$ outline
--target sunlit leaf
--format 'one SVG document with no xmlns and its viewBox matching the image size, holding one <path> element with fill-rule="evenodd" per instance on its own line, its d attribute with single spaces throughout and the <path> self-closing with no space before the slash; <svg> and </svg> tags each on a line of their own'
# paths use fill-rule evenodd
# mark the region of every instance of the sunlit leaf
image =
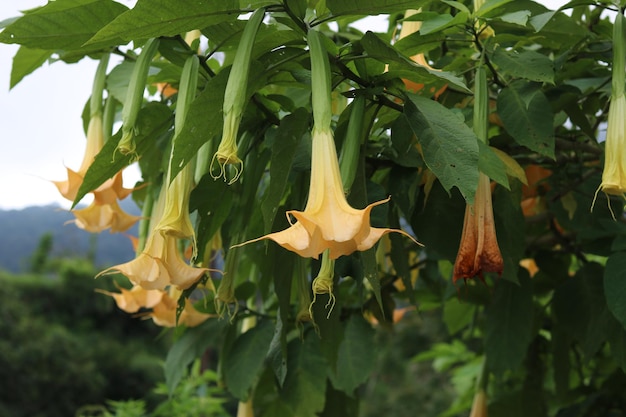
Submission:
<svg viewBox="0 0 626 417">
<path fill-rule="evenodd" d="M 457 116 L 448 109 L 437 102 L 412 94 L 407 95 L 410 100 L 405 103 L 404 114 L 422 147 L 425 162 L 429 169 L 435 174 L 446 190 L 457 187 L 469 203 L 473 202 L 478 182 L 478 162 L 479 158 L 478 145 L 478 140 L 470 128 Z"/>
<path fill-rule="evenodd" d="M 11 71 L 10 88 L 12 88 L 16 85 L 26 76 L 33 72 L 49 59 L 52 53 L 52 51 L 40 49 L 33 49 L 21 46 L 14 57 Z"/>
</svg>

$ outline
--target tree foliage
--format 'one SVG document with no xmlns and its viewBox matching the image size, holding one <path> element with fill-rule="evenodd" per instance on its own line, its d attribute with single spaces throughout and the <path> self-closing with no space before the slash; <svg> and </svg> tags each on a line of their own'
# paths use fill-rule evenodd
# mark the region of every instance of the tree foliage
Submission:
<svg viewBox="0 0 626 417">
<path fill-rule="evenodd" d="M 173 393 L 186 368 L 213 343 L 219 342 L 219 378 L 234 397 L 257 416 L 357 415 L 364 385 L 377 367 L 372 326 L 389 327 L 407 310 L 436 311 L 448 329 L 449 337 L 418 354 L 417 360 L 432 360 L 436 370 L 450 374 L 458 396 L 445 415 L 469 410 L 474 392 L 487 392 L 491 415 L 585 415 L 626 409 L 624 262 L 624 119 L 624 35 L 621 25 L 623 3 L 607 1 L 572 1 L 558 11 L 532 1 L 281 0 L 212 1 L 139 0 L 131 10 L 111 0 L 55 0 L 12 21 L 0 34 L 0 42 L 20 44 L 11 75 L 15 84 L 47 60 L 101 59 L 91 100 L 84 114 L 89 144 L 97 136 L 91 129 L 101 117 L 107 141 L 86 157 L 86 166 L 70 198 L 76 203 L 93 191 L 99 227 L 122 230 L 129 221 L 114 205 L 129 192 L 143 209 L 136 260 L 104 271 L 126 275 L 138 291 L 161 291 L 160 305 L 146 306 L 157 325 L 188 327 L 174 345 L 165 363 L 168 388 Z M 120 170 L 137 162 L 144 178 L 131 191 L 112 185 Z M 357 29 L 363 16 L 388 15 L 388 26 Z M 92 216 L 76 223 L 87 227 Z"/>
</svg>

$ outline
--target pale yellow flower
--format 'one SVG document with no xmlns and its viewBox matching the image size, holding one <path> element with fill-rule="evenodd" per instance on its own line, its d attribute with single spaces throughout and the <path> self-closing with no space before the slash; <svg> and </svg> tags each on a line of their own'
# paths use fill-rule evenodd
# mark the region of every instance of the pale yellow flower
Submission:
<svg viewBox="0 0 626 417">
<path fill-rule="evenodd" d="M 605 161 L 600 190 L 607 194 L 622 196 L 626 193 L 626 95 L 622 94 L 616 97 L 613 97 L 609 108 L 607 132 L 605 147 Z"/>
<path fill-rule="evenodd" d="M 469 279 L 477 276 L 481 278 L 484 272 L 494 272 L 501 274 L 503 270 L 503 259 L 498 244 L 495 229 L 489 177 L 480 172 L 478 186 L 473 205 L 467 204 L 465 212 L 464 225 L 460 244 L 453 271 L 453 282 L 462 279 Z"/>
<path fill-rule="evenodd" d="M 154 232 L 149 235 L 144 251 L 133 260 L 104 270 L 97 276 L 119 273 L 123 274 L 135 285 L 139 285 L 146 289 L 165 289 L 168 285 L 173 285 L 180 289 L 188 288 L 200 279 L 208 270 L 207 268 L 198 268 L 191 266 L 184 261 L 177 245 L 178 238 Z"/>
<path fill-rule="evenodd" d="M 197 326 L 205 321 L 209 318 L 214 317 L 214 315 L 199 312 L 193 305 L 193 303 L 188 299 L 185 300 L 185 306 L 179 316 L 177 322 L 176 316 L 178 300 L 181 295 L 179 291 L 174 289 L 168 292 L 164 292 L 160 302 L 153 307 L 153 311 L 149 315 L 156 324 L 163 327 L 174 327 L 178 325 L 183 325 L 189 327 L 193 327 Z"/>
<path fill-rule="evenodd" d="M 110 233 L 124 232 L 131 228 L 141 217 L 131 215 L 123 211 L 116 200 L 109 204 L 99 204 L 94 200 L 88 207 L 72 211 L 75 217 L 74 223 L 78 227 L 91 233 L 99 233 L 110 228 Z"/>
<path fill-rule="evenodd" d="M 313 130 L 311 176 L 308 200 L 304 211 L 288 211 L 287 215 L 291 222 L 291 215 L 297 220 L 288 229 L 274 233 L 237 245 L 238 246 L 264 239 L 270 239 L 287 249 L 296 253 L 303 257 L 312 257 L 317 259 L 322 252 L 328 249 L 330 258 L 335 259 L 343 255 L 348 255 L 356 251 L 363 251 L 369 249 L 385 234 L 391 232 L 401 233 L 415 241 L 412 237 L 402 230 L 370 227 L 370 213 L 373 207 L 388 202 L 389 198 L 373 203 L 362 209 L 356 209 L 350 206 L 344 194 L 335 146 L 331 130 Z"/>
<path fill-rule="evenodd" d="M 117 307 L 128 313 L 136 313 L 142 308 L 152 308 L 159 303 L 160 303 L 164 293 L 159 290 L 147 290 L 140 286 L 133 286 L 130 290 L 123 288 L 119 288 L 120 292 L 118 293 L 110 292 L 102 290 L 96 290 L 99 292 L 111 296 L 115 300 Z"/>
</svg>

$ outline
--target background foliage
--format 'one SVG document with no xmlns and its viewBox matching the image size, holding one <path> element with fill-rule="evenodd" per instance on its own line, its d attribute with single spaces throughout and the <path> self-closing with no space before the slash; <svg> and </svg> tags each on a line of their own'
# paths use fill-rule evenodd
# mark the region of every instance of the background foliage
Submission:
<svg viewBox="0 0 626 417">
<path fill-rule="evenodd" d="M 405 310 L 418 310 L 437 329 L 423 345 L 406 335 L 419 349 L 402 352 L 415 360 L 393 373 L 395 378 L 429 360 L 436 372 L 448 374 L 452 400 L 427 384 L 432 407 L 423 413 L 467 414 L 476 388 L 488 391 L 490 416 L 621 415 L 625 413 L 626 322 L 623 197 L 597 194 L 605 158 L 604 141 L 611 88 L 613 57 L 612 18 L 622 5 L 607 1 L 571 1 L 559 12 L 532 1 L 489 0 L 475 11 L 471 2 L 384 0 L 197 1 L 182 7 L 174 0 L 140 1 L 132 9 L 108 0 L 56 0 L 9 23 L 0 34 L 0 42 L 21 44 L 13 64 L 13 84 L 48 60 L 71 62 L 108 53 L 121 56 L 106 75 L 106 90 L 119 112 L 124 106 L 138 52 L 148 38 L 159 38 L 158 52 L 151 62 L 146 85 L 148 92 L 137 117 L 136 154 L 115 154 L 123 128 L 107 141 L 85 176 L 76 201 L 137 159 L 148 187 L 135 190 L 132 197 L 144 208 L 164 183 L 169 161 L 173 177 L 193 159 L 214 155 L 222 134 L 224 91 L 245 22 L 238 17 L 263 6 L 267 15 L 255 39 L 245 107 L 239 129 L 239 157 L 243 159 L 244 174 L 232 185 L 216 177 L 215 167 L 199 163 L 188 209 L 193 213 L 198 249 L 195 263 L 222 268 L 224 275 L 212 275 L 226 309 L 216 312 L 213 292 L 205 291 L 195 307 L 204 312 L 223 315 L 193 328 L 180 330 L 165 360 L 166 390 L 172 394 L 193 362 L 210 350 L 215 357 L 204 367 L 214 369 L 222 387 L 243 403 L 252 401 L 255 416 L 376 415 L 376 404 L 362 402 L 385 377 L 385 345 L 375 341 L 394 334 L 391 328 Z M 326 309 L 329 294 L 318 294 L 311 310 L 313 322 L 296 320 L 312 298 L 310 282 L 320 270 L 320 261 L 301 258 L 269 241 L 234 249 L 230 246 L 288 227 L 284 212 L 306 206 L 311 156 L 311 67 L 306 38 L 309 27 L 321 32 L 332 70 L 334 136 L 340 156 L 348 146 L 349 121 L 357 117 L 353 97 L 364 97 L 358 167 L 347 200 L 358 209 L 391 195 L 391 202 L 372 209 L 371 220 L 376 227 L 402 227 L 424 244 L 423 249 L 396 233 L 384 237 L 375 248 L 337 259 L 334 270 L 334 308 Z M 452 283 L 452 272 L 460 241 L 466 204 L 474 202 L 480 172 L 491 177 L 496 231 L 504 262 L 503 272 Z M 179 96 L 165 93 L 164 84 L 178 90 L 185 59 L 200 54 L 197 90 L 172 143 Z M 475 69 L 482 61 L 487 69 L 489 109 L 488 146 L 477 137 L 473 120 Z M 389 14 L 387 31 L 362 33 L 351 24 L 365 15 Z M 420 9 L 421 30 L 399 40 L 396 35 L 406 8 Z M 184 33 L 198 29 L 203 33 L 199 51 L 184 42 Z M 19 336 L 20 322 L 15 317 L 1 322 Z M 415 63 L 410 57 L 422 53 L 434 69 Z M 415 326 L 414 336 L 425 322 L 414 318 L 400 324 Z M 399 390 L 393 393 L 405 402 L 418 401 Z M 90 362 L 77 356 L 72 366 L 88 367 Z M 48 338 L 68 336 L 51 327 Z M 72 341 L 54 346 L 72 349 Z"/>
</svg>

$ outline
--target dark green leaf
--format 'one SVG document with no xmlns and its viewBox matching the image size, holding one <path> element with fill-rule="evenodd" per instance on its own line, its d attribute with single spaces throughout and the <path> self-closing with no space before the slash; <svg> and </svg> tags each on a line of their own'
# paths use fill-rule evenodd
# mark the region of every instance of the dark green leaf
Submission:
<svg viewBox="0 0 626 417">
<path fill-rule="evenodd" d="M 579 342 L 585 357 L 589 358 L 593 356 L 606 340 L 608 332 L 608 325 L 611 318 L 604 296 L 602 277 L 603 269 L 600 264 L 590 262 L 577 271 L 576 275 L 567 279 L 564 283 L 556 288 L 553 301 L 553 307 L 558 326 L 568 333 L 570 337 Z"/>
<path fill-rule="evenodd" d="M 609 257 L 606 264 L 606 268 L 604 272 L 604 291 L 606 298 L 606 302 L 610 311 L 626 329 L 626 252 L 617 252 Z"/>
<path fill-rule="evenodd" d="M 84 43 L 88 40 L 101 28 L 128 9 L 120 3 L 110 0 L 59 0 L 50 2 L 46 5 L 32 12 L 26 14 L 5 28 L 0 35 L 0 42 L 9 43 L 18 43 L 30 48 L 54 50 L 72 50 L 81 49 Z M 100 47 L 107 46 L 119 43 L 119 38 L 112 37 L 105 42 L 92 43 L 88 49 L 94 50 Z"/>
<path fill-rule="evenodd" d="M 498 97 L 497 104 L 498 112 L 508 133 L 520 144 L 543 155 L 554 158 L 553 114 L 549 103 L 544 94 L 532 85 L 522 82 L 516 82 L 503 89 Z"/>
<path fill-rule="evenodd" d="M 137 124 L 138 133 L 135 139 L 137 156 L 123 155 L 116 151 L 117 144 L 121 138 L 121 130 L 107 141 L 90 166 L 79 189 L 73 205 L 77 204 L 86 194 L 97 188 L 125 167 L 134 162 L 134 158 L 139 157 L 154 146 L 154 139 L 169 130 L 173 122 L 172 111 L 164 104 L 152 102 L 146 105 L 139 113 Z"/>
<path fill-rule="evenodd" d="M 525 51 L 521 53 L 514 51 L 508 51 L 501 48 L 497 48 L 490 59 L 504 72 L 514 77 L 526 79 L 532 81 L 554 83 L 554 66 L 553 61 L 546 56 L 537 52 L 531 51 Z"/>
<path fill-rule="evenodd" d="M 323 411 L 325 400 L 327 365 L 319 345 L 319 338 L 314 332 L 309 331 L 304 340 L 296 339 L 289 343 L 288 350 L 288 371 L 284 386 L 280 397 L 292 411 L 292 415 L 302 417 L 317 417 L 317 413 Z"/>
<path fill-rule="evenodd" d="M 334 15 L 348 15 L 352 14 L 361 15 L 373 15 L 403 11 L 407 9 L 416 9 L 427 3 L 427 0 L 333 0 L 327 2 L 327 6 Z"/>
<path fill-rule="evenodd" d="M 450 72 L 431 69 L 417 64 L 407 57 L 398 52 L 394 47 L 382 41 L 377 35 L 372 32 L 368 31 L 361 40 L 361 44 L 369 56 L 390 65 L 388 73 L 382 75 L 381 78 L 399 76 L 410 79 L 416 82 L 429 83 L 436 81 L 440 83 L 445 82 L 455 86 L 460 89 L 469 93 L 470 91 L 466 86 L 463 80 Z"/>
<path fill-rule="evenodd" d="M 485 329 L 485 349 L 488 369 L 501 376 L 506 370 L 515 370 L 522 362 L 525 356 L 527 348 L 532 338 L 533 309 L 532 294 L 532 283 L 527 273 L 523 270 L 519 277 L 520 286 L 508 281 L 502 280 L 498 281 L 492 303 L 487 309 L 487 315 Z"/>
<path fill-rule="evenodd" d="M 173 344 L 168 353 L 166 358 L 164 367 L 166 384 L 170 394 L 173 392 L 185 373 L 186 367 L 202 354 L 216 337 L 220 334 L 225 322 L 226 321 L 210 320 L 200 326 L 186 330 L 184 334 Z"/>
<path fill-rule="evenodd" d="M 447 328 L 450 335 L 453 335 L 464 328 L 472 322 L 475 313 L 476 305 L 470 303 L 465 301 L 461 301 L 458 297 L 454 297 L 447 300 L 446 301 L 443 307 L 443 320 Z"/>
<path fill-rule="evenodd" d="M 307 111 L 299 107 L 296 111 L 282 119 L 273 143 L 271 160 L 270 165 L 270 183 L 261 203 L 261 208 L 264 220 L 265 228 L 265 233 L 269 233 L 271 229 L 278 207 L 283 197 L 286 188 L 287 182 L 295 154 L 298 144 L 309 127 L 309 119 Z"/>
<path fill-rule="evenodd" d="M 20 82 L 25 77 L 41 66 L 51 56 L 52 52 L 49 50 L 33 49 L 21 46 L 14 57 L 11 71 L 10 88 L 12 88 Z"/>
<path fill-rule="evenodd" d="M 251 1 L 225 0 L 199 0 L 182 4 L 177 0 L 139 0 L 134 8 L 124 13 L 100 30 L 89 40 L 88 44 L 109 41 L 113 39 L 120 38 L 127 42 L 131 40 L 151 38 L 161 36 L 173 36 L 196 29 L 201 29 L 213 24 L 229 19 L 236 19 L 243 9 L 255 9 L 272 3 L 271 1 L 257 0 Z"/>
<path fill-rule="evenodd" d="M 437 102 L 409 93 L 409 98 L 404 107 L 404 114 L 422 147 L 425 162 L 428 167 L 437 177 L 447 191 L 456 186 L 469 203 L 473 202 L 479 178 L 478 165 L 479 155 L 478 140 L 470 128 L 453 112 Z"/>
<path fill-rule="evenodd" d="M 226 354 L 223 362 L 225 379 L 228 389 L 234 396 L 242 401 L 246 401 L 250 390 L 254 384 L 263 365 L 272 339 L 274 327 L 271 321 L 267 320 L 260 320 L 257 325 L 239 336 L 234 342 Z"/>
<path fill-rule="evenodd" d="M 352 315 L 346 325 L 344 338 L 339 347 L 336 369 L 335 373 L 330 374 L 334 387 L 339 390 L 346 392 L 348 395 L 352 395 L 357 387 L 367 380 L 376 363 L 376 359 L 377 353 L 374 341 L 375 332 L 369 323 L 364 320 L 360 315 Z"/>
</svg>

